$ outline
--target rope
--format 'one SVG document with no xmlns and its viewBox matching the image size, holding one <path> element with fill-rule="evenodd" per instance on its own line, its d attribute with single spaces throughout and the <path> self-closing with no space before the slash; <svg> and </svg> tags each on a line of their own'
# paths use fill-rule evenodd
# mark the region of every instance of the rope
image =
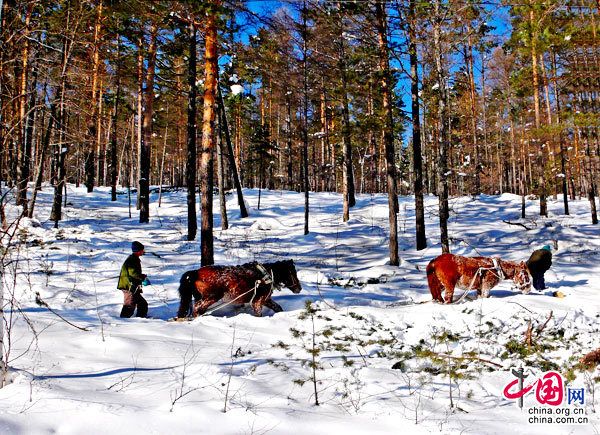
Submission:
<svg viewBox="0 0 600 435">
<path fill-rule="evenodd" d="M 479 275 L 484 271 L 490 271 L 497 277 L 501 280 L 507 279 L 506 278 L 501 267 L 500 267 L 498 259 L 492 258 L 494 267 L 488 268 L 480 267 L 472 279 L 468 289 L 464 291 L 460 298 L 454 302 L 450 302 L 456 304 L 462 302 L 470 291 L 472 291 L 472 287 L 478 275 Z M 497 275 L 494 271 L 498 272 Z"/>
<path fill-rule="evenodd" d="M 264 276 L 260 279 L 256 280 L 253 288 L 239 295 L 235 298 L 219 305 L 210 310 L 208 310 L 200 317 L 208 315 L 226 306 L 230 305 L 240 298 L 252 292 L 254 293 L 249 303 L 252 304 L 257 294 L 257 291 L 261 283 L 270 284 L 270 289 L 268 294 L 268 298 L 272 294 L 274 286 L 274 276 L 273 272 L 269 273 L 260 263 L 256 263 L 256 267 Z"/>
<path fill-rule="evenodd" d="M 504 273 L 501 267 L 500 268 L 499 260 L 496 258 L 491 259 L 493 260 L 494 267 L 498 273 L 498 275 L 497 275 L 500 279 L 501 280 L 505 280 L 506 278 Z"/>
<path fill-rule="evenodd" d="M 238 299 L 247 294 L 251 292 L 255 292 L 251 300 L 252 302 L 256 294 L 260 280 L 258 280 L 255 284 L 254 288 L 251 289 L 239 295 L 235 298 L 227 302 L 221 304 L 217 306 L 210 310 L 208 310 L 203 314 L 200 317 L 208 315 L 219 309 L 224 307 L 230 305 Z"/>
<path fill-rule="evenodd" d="M 457 304 L 461 302 L 462 302 L 467 295 L 472 289 L 473 283 L 474 285 L 475 280 L 480 273 L 483 268 L 480 267 L 477 271 L 472 280 L 468 289 L 464 291 L 464 292 L 459 299 L 454 302 L 452 302 L 450 303 Z"/>
</svg>

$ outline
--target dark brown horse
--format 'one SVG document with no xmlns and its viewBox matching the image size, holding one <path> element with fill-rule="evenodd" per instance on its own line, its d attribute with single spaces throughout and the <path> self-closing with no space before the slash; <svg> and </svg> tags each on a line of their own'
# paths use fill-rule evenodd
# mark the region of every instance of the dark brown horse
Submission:
<svg viewBox="0 0 600 435">
<path fill-rule="evenodd" d="M 206 266 L 199 269 L 186 272 L 181 277 L 179 290 L 180 298 L 180 306 L 177 314 L 177 318 L 186 318 L 190 312 L 190 306 L 193 296 L 194 302 L 191 312 L 194 317 L 204 314 L 211 305 L 222 299 L 233 304 L 251 303 L 255 316 L 262 316 L 262 305 L 266 306 L 276 312 L 282 312 L 281 306 L 272 300 L 272 293 L 275 288 L 287 287 L 294 293 L 299 293 L 301 289 L 293 259 L 271 263 L 247 263 L 240 266 Z"/>
<path fill-rule="evenodd" d="M 484 257 L 464 257 L 451 254 L 443 254 L 430 261 L 426 269 L 429 288 L 434 300 L 441 302 L 451 303 L 456 286 L 467 291 L 477 290 L 479 296 L 489 297 L 490 290 L 502 280 L 509 279 L 513 280 L 517 287 L 525 294 L 531 290 L 531 278 L 525 262 L 518 263 L 499 259 Z M 446 292 L 443 300 L 442 291 Z"/>
</svg>

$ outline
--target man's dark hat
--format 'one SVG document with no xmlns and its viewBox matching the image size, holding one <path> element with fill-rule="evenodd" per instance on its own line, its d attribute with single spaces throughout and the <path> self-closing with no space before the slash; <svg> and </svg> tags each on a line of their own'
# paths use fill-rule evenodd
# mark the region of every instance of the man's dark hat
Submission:
<svg viewBox="0 0 600 435">
<path fill-rule="evenodd" d="M 132 252 L 135 253 L 144 250 L 144 245 L 141 243 L 137 241 L 134 241 L 131 246 Z"/>
</svg>

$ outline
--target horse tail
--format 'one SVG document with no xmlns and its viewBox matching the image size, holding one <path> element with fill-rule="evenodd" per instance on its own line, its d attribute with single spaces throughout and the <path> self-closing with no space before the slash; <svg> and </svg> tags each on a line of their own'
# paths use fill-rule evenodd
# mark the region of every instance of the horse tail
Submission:
<svg viewBox="0 0 600 435">
<path fill-rule="evenodd" d="M 428 284 L 433 299 L 443 303 L 444 299 L 442 298 L 442 294 L 443 286 L 437 276 L 435 266 L 435 260 L 431 260 L 428 265 L 426 269 Z"/>
<path fill-rule="evenodd" d="M 185 272 L 182 276 L 180 280 L 180 285 L 178 290 L 180 295 L 180 299 L 187 299 L 191 300 L 193 294 L 195 290 L 195 286 L 194 283 L 197 276 L 197 270 L 193 270 L 191 271 Z"/>
</svg>

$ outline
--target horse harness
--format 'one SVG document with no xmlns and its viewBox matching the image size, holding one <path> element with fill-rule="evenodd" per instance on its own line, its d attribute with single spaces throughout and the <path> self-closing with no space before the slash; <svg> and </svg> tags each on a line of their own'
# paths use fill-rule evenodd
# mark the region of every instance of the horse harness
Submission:
<svg viewBox="0 0 600 435">
<path fill-rule="evenodd" d="M 258 288 L 262 284 L 270 285 L 269 296 L 272 294 L 274 287 L 274 274 L 268 272 L 266 268 L 260 263 L 256 263 L 256 268 L 263 276 L 255 281 L 255 285 L 247 291 L 239 295 L 233 299 L 224 303 L 218 305 L 212 309 L 205 312 L 200 316 L 205 316 L 210 314 L 224 307 L 234 303 L 235 301 L 248 294 L 253 292 L 252 299 L 251 297 L 250 303 L 252 303 L 256 297 Z"/>
<path fill-rule="evenodd" d="M 522 284 L 518 284 L 514 281 L 514 277 L 513 279 L 513 283 L 511 284 L 511 288 L 516 288 L 522 291 L 523 291 L 523 289 L 531 284 L 531 280 L 529 271 L 527 269 L 526 272 L 527 280 Z M 494 266 L 496 270 L 498 273 L 498 277 L 502 280 L 507 279 L 502 268 L 501 267 L 499 263 L 500 260 L 496 258 L 493 258 Z M 515 275 L 516 277 L 516 273 L 515 271 Z"/>
<path fill-rule="evenodd" d="M 264 275 L 258 280 L 256 280 L 255 285 L 253 289 L 254 293 L 250 301 L 251 305 L 252 304 L 257 293 L 258 288 L 262 284 L 270 285 L 269 294 L 268 292 L 268 297 L 270 297 L 272 293 L 275 286 L 274 274 L 272 270 L 270 274 L 267 270 L 262 264 L 256 262 L 256 267 L 259 272 Z"/>
<path fill-rule="evenodd" d="M 262 278 L 258 281 L 257 282 L 261 281 L 265 284 L 269 284 L 273 285 L 274 281 L 274 277 L 272 273 L 269 273 L 263 265 L 259 263 L 256 263 L 256 268 L 257 268 L 259 272 L 263 274 Z"/>
<path fill-rule="evenodd" d="M 506 279 L 504 272 L 500 265 L 499 260 L 498 258 L 492 258 L 494 267 L 494 270 L 498 273 L 498 277 L 502 280 Z"/>
<path fill-rule="evenodd" d="M 505 280 L 506 277 L 502 268 L 500 264 L 500 260 L 497 258 L 492 258 L 493 267 L 479 267 L 473 277 L 470 284 L 468 289 L 466 289 L 459 299 L 451 303 L 458 303 L 462 301 L 472 289 L 474 283 L 477 277 L 483 274 L 484 271 L 490 271 L 495 275 L 501 280 Z"/>
</svg>

